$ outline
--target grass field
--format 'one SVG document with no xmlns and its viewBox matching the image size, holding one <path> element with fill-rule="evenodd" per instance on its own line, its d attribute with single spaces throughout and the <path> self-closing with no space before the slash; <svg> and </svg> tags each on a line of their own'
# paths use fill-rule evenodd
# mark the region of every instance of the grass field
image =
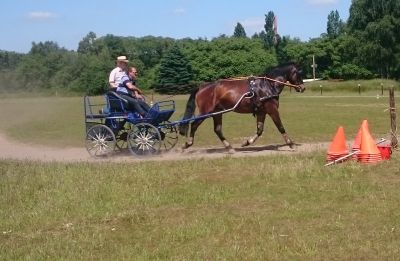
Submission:
<svg viewBox="0 0 400 261">
<path fill-rule="evenodd" d="M 71 164 L 0 161 L 0 205 L 0 259 L 99 260 L 121 259 L 148 260 L 162 259 L 175 260 L 214 260 L 218 259 L 239 260 L 398 260 L 400 239 L 400 212 L 398 206 L 400 191 L 399 157 L 396 153 L 392 160 L 371 166 L 349 163 L 323 168 L 324 154 L 309 155 L 234 158 L 165 162 L 151 162 L 130 164 L 82 163 Z"/>
<path fill-rule="evenodd" d="M 7 160 L 0 160 L 0 260 L 11 260 L 194 260 L 397 260 L 400 255 L 400 211 L 398 207 L 400 199 L 400 158 L 396 150 L 391 160 L 374 165 L 361 165 L 353 161 L 325 168 L 325 153 L 282 155 L 242 158 L 203 159 L 180 161 L 156 161 L 127 163 L 47 163 Z M 368 119 L 371 133 L 376 137 L 388 137 L 390 127 L 387 96 L 377 99 L 375 89 L 369 88 L 362 93 L 331 91 L 321 97 L 317 91 L 301 94 L 285 92 L 281 98 L 281 114 L 287 131 L 296 142 L 330 141 L 339 125 L 343 125 L 349 140 L 354 137 L 363 119 Z M 82 146 L 84 131 L 81 98 L 9 98 L 0 101 L 0 131 L 20 141 L 55 146 Z M 251 115 L 226 114 L 225 134 L 236 144 L 255 131 L 254 120 Z M 219 146 L 219 141 L 214 136 L 209 122 L 198 131 L 197 146 Z M 281 143 L 281 136 L 269 120 L 266 135 L 256 144 Z M 174 97 L 178 104 L 177 119 L 181 115 L 187 96 Z"/>
</svg>

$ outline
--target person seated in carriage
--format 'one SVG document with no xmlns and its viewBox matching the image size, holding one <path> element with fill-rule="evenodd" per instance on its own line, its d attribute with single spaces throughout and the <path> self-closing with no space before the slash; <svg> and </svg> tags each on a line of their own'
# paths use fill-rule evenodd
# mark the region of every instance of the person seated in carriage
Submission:
<svg viewBox="0 0 400 261">
<path fill-rule="evenodd" d="M 122 75 L 121 80 L 116 90 L 116 93 L 126 100 L 128 104 L 126 110 L 133 111 L 139 113 L 143 118 L 150 109 L 150 106 L 145 102 L 143 97 L 142 92 L 136 85 L 137 73 L 137 69 L 134 67 L 129 67 L 127 71 Z"/>
</svg>

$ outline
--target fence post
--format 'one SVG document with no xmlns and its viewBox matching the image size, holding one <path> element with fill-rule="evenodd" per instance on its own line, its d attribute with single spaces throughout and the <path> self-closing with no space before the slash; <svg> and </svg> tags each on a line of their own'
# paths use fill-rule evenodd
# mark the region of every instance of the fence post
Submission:
<svg viewBox="0 0 400 261">
<path fill-rule="evenodd" d="M 361 94 L 361 84 L 359 82 L 358 86 L 358 90 L 360 96 Z"/>
<path fill-rule="evenodd" d="M 322 88 L 322 84 L 319 85 L 320 89 L 320 94 L 322 97 L 322 91 L 323 93 Z"/>
<path fill-rule="evenodd" d="M 389 90 L 390 102 L 390 109 L 391 127 L 391 147 L 393 148 L 397 148 L 398 146 L 397 134 L 396 117 L 395 99 L 394 94 L 394 88 L 392 85 Z"/>
<path fill-rule="evenodd" d="M 381 96 L 383 96 L 383 83 L 381 83 Z"/>
</svg>

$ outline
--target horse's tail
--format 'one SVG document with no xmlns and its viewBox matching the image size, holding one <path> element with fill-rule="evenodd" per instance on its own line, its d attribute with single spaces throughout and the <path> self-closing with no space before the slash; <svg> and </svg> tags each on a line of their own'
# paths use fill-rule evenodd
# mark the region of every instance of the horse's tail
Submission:
<svg viewBox="0 0 400 261">
<path fill-rule="evenodd" d="M 195 113 L 196 105 L 195 101 L 196 95 L 199 90 L 199 88 L 197 88 L 191 93 L 186 105 L 186 108 L 183 119 L 184 120 L 191 118 L 194 114 Z M 188 134 L 189 128 L 189 122 L 185 123 L 179 124 L 179 127 L 178 127 L 180 135 L 185 136 L 189 135 Z"/>
</svg>

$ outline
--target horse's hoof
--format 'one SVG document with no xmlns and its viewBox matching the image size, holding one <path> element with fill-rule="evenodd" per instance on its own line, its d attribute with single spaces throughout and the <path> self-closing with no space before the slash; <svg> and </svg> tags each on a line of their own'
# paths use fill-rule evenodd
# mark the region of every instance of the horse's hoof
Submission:
<svg viewBox="0 0 400 261">
<path fill-rule="evenodd" d="M 182 149 L 183 151 L 187 149 L 188 148 L 194 144 L 188 144 L 190 143 L 186 142 L 185 143 L 182 147 Z"/>
<path fill-rule="evenodd" d="M 244 147 L 248 146 L 249 145 L 250 145 L 249 141 L 247 140 L 243 142 L 241 146 Z"/>
<path fill-rule="evenodd" d="M 234 154 L 236 152 L 235 149 L 231 148 L 228 148 L 228 154 Z"/>
</svg>

